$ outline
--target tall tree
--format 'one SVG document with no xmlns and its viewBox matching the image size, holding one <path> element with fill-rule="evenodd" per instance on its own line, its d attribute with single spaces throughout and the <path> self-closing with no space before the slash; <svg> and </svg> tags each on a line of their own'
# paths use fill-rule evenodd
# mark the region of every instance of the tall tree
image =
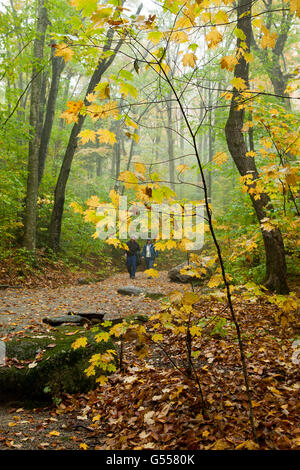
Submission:
<svg viewBox="0 0 300 470">
<path fill-rule="evenodd" d="M 246 157 L 247 147 L 242 131 L 244 120 L 245 111 L 243 107 L 238 106 L 240 95 L 238 90 L 234 87 L 228 119 L 225 128 L 226 138 L 229 151 L 241 176 L 249 174 L 253 175 L 252 184 L 255 187 L 259 175 L 254 158 Z M 286 266 L 283 239 L 280 231 L 277 227 L 272 230 L 268 231 L 261 229 L 264 243 L 266 258 L 266 279 L 265 284 L 267 288 L 281 294 L 286 294 L 289 292 L 286 275 Z M 251 4 L 254 3 L 247 0 L 239 0 L 237 10 L 237 28 L 243 31 L 248 50 L 250 50 L 250 46 L 252 33 L 251 22 Z M 257 217 L 260 224 L 267 215 L 267 211 L 272 209 L 269 196 L 263 192 L 258 199 L 252 194 L 249 194 Z M 245 84 L 249 86 L 249 61 L 248 63 L 242 55 L 236 65 L 234 71 L 235 78 L 244 80 Z M 237 38 L 237 48 L 239 48 L 242 40 Z"/>
<path fill-rule="evenodd" d="M 78 136 L 83 126 L 86 116 L 81 114 L 80 114 L 77 121 L 73 126 L 70 136 L 56 185 L 54 197 L 54 204 L 49 229 L 49 243 L 52 249 L 56 251 L 59 249 L 63 211 L 64 207 L 66 187 L 73 159 L 77 146 Z M 113 62 L 117 53 L 121 46 L 123 41 L 119 40 L 115 48 L 111 49 L 114 33 L 110 28 L 107 33 L 106 40 L 103 50 L 104 54 L 100 59 L 94 72 L 90 80 L 84 100 L 84 103 L 87 107 L 90 103 L 87 98 L 88 95 L 93 92 L 96 85 L 100 82 L 103 75 Z M 105 53 L 112 50 L 112 54 L 108 57 Z"/>
<path fill-rule="evenodd" d="M 39 165 L 38 170 L 38 185 L 40 185 L 44 170 L 51 133 L 55 112 L 56 101 L 59 87 L 60 77 L 65 65 L 65 61 L 62 57 L 58 57 L 54 55 L 52 50 L 52 76 L 49 94 L 48 96 L 46 112 L 45 119 L 41 135 L 38 158 Z"/>
<path fill-rule="evenodd" d="M 34 251 L 36 247 L 36 224 L 37 206 L 38 184 L 39 151 L 40 135 L 39 131 L 41 115 L 40 110 L 40 101 L 43 83 L 42 64 L 44 53 L 45 36 L 48 23 L 48 19 L 47 10 L 45 6 L 45 0 L 38 0 L 38 10 L 36 32 L 36 37 L 34 43 L 32 77 L 29 125 L 30 123 L 30 136 L 28 156 L 28 170 L 27 185 L 26 200 L 24 224 L 23 246 L 29 250 Z"/>
<path fill-rule="evenodd" d="M 268 48 L 261 46 L 256 40 L 252 30 L 252 39 L 251 44 L 261 63 L 267 73 L 272 84 L 273 85 L 274 93 L 282 97 L 287 97 L 286 89 L 288 80 L 293 76 L 285 71 L 282 65 L 282 57 L 284 63 L 284 51 L 292 21 L 293 14 L 286 9 L 282 9 L 280 13 L 276 12 L 272 12 L 273 0 L 269 0 L 265 3 L 267 12 L 266 27 L 269 31 L 272 26 L 274 27 L 277 35 L 274 46 L 270 53 Z M 280 15 L 278 23 L 275 19 L 275 16 Z M 289 104 L 289 100 L 280 99 Z"/>
<path fill-rule="evenodd" d="M 175 188 L 174 182 L 175 180 L 175 165 L 174 160 L 175 156 L 174 151 L 174 142 L 172 124 L 173 126 L 173 120 L 172 97 L 172 91 L 170 91 L 166 99 L 167 117 L 167 127 L 166 127 L 168 147 L 169 170 L 170 187 L 174 190 Z"/>
</svg>

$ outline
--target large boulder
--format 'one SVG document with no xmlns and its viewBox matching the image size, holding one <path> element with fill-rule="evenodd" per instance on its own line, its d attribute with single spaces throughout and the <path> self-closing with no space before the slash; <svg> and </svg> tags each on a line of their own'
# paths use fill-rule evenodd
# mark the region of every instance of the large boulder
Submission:
<svg viewBox="0 0 300 470">
<path fill-rule="evenodd" d="M 206 268 L 206 273 L 200 273 L 197 264 L 185 262 L 178 265 L 173 268 L 168 272 L 168 276 L 171 281 L 181 283 L 198 282 L 202 283 L 206 280 L 210 278 L 213 272 L 214 267 Z M 190 271 L 190 275 L 186 272 L 182 273 L 181 270 L 183 269 L 186 271 Z M 204 264 L 205 265 L 206 258 L 203 258 Z M 196 272 L 201 275 L 195 275 Z M 207 261 L 209 260 L 207 257 Z"/>
<path fill-rule="evenodd" d="M 144 293 L 144 290 L 141 288 L 136 287 L 132 286 L 123 286 L 125 287 L 118 288 L 117 292 L 123 295 L 136 296 L 140 295 Z"/>
<path fill-rule="evenodd" d="M 72 312 L 68 312 L 68 314 L 57 317 L 46 317 L 41 320 L 45 323 L 55 327 L 65 324 L 72 323 L 70 324 L 82 325 L 86 323 L 91 324 L 96 324 L 102 322 L 106 313 L 104 312 L 80 312 L 75 314 Z"/>
<path fill-rule="evenodd" d="M 51 326 L 59 326 L 66 323 L 70 323 L 78 325 L 83 325 L 86 321 L 82 316 L 78 315 L 62 315 L 64 316 L 56 317 L 47 317 L 43 318 L 43 322 L 50 325 Z"/>
<path fill-rule="evenodd" d="M 46 400 L 50 398 L 57 397 L 62 393 L 84 393 L 96 386 L 95 376 L 87 377 L 84 371 L 90 364 L 89 359 L 93 354 L 102 353 L 109 349 L 116 349 L 112 341 L 97 343 L 94 337 L 99 332 L 99 328 L 90 330 L 78 326 L 64 325 L 50 333 L 14 338 L 6 343 L 6 354 L 8 366 L 0 367 L 0 400 L 15 399 Z M 87 337 L 88 341 L 86 346 L 73 349 L 71 345 L 78 337 Z"/>
<path fill-rule="evenodd" d="M 153 299 L 158 299 L 165 296 L 166 295 L 161 292 L 157 291 L 151 291 L 144 288 L 141 288 L 133 286 L 126 286 L 119 288 L 117 291 L 119 294 L 133 296 L 144 295 L 145 297 L 149 297 Z"/>
</svg>

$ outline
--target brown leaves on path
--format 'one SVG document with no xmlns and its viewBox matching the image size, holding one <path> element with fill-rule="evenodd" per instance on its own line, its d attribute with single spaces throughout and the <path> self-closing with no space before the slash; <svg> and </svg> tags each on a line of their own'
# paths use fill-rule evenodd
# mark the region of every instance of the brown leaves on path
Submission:
<svg viewBox="0 0 300 470">
<path fill-rule="evenodd" d="M 0 420 L 0 448 L 41 448 L 116 449 L 209 450 L 238 449 L 299 449 L 300 422 L 299 417 L 299 365 L 293 362 L 293 343 L 297 335 L 296 325 L 289 325 L 284 329 L 275 322 L 275 306 L 261 300 L 249 302 L 237 296 L 233 304 L 241 329 L 246 353 L 258 439 L 258 444 L 253 442 L 248 419 L 247 397 L 244 385 L 234 328 L 225 304 L 220 300 L 206 298 L 200 301 L 195 307 L 198 317 L 208 320 L 202 328 L 202 333 L 194 339 L 193 349 L 198 352 L 194 359 L 195 367 L 204 392 L 207 406 L 207 415 L 203 416 L 198 390 L 194 382 L 185 374 L 186 356 L 184 337 L 155 328 L 155 332 L 163 334 L 163 341 L 150 344 L 148 356 L 141 360 L 136 354 L 136 343 L 125 342 L 123 364 L 124 370 L 111 375 L 107 384 L 85 395 L 65 397 L 58 407 L 46 411 L 37 410 L 31 414 L 32 419 L 39 420 L 38 429 L 28 423 L 24 423 L 26 412 L 14 410 L 13 415 Z M 128 285 L 170 291 L 180 286 L 169 283 L 164 272 L 158 280 L 149 280 L 139 272 L 136 281 L 130 281 L 126 274 L 119 274 L 103 282 L 85 286 L 73 286 L 63 289 L 47 289 L 15 291 L 7 291 L 2 299 L 1 318 L 10 318 L 17 328 L 8 334 L 24 334 L 27 328 L 46 328 L 40 321 L 40 317 L 50 313 L 60 315 L 70 310 L 101 311 L 105 308 L 113 315 L 124 316 L 133 313 L 148 314 L 159 309 L 159 303 L 143 296 L 133 297 L 117 295 L 117 287 Z M 222 329 L 214 328 L 213 319 L 216 315 L 222 318 Z M 163 348 L 182 372 L 175 368 L 164 353 Z M 65 431 L 70 424 L 73 419 L 70 433 L 66 436 Z M 154 323 L 148 322 L 147 328 L 150 333 Z M 47 421 L 46 416 L 60 421 Z"/>
</svg>

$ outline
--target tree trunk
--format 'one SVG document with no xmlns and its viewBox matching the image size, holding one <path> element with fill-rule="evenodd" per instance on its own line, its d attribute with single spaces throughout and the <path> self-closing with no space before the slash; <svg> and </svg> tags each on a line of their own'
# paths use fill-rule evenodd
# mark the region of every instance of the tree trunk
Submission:
<svg viewBox="0 0 300 470">
<path fill-rule="evenodd" d="M 66 187 L 73 159 L 77 145 L 77 141 L 78 135 L 81 131 L 86 116 L 79 115 L 78 122 L 74 124 L 71 133 L 55 189 L 54 206 L 53 208 L 49 230 L 49 243 L 52 249 L 56 251 L 59 249 L 63 211 L 64 207 L 65 195 Z M 121 46 L 123 40 L 120 40 L 114 50 L 112 55 L 108 58 L 101 58 L 90 80 L 84 102 L 87 107 L 90 104 L 86 97 L 91 93 L 92 93 L 95 87 L 100 81 L 103 75 L 112 63 L 115 57 L 117 52 Z M 110 50 L 113 37 L 113 31 L 109 30 L 107 34 L 107 41 L 104 47 L 104 51 Z"/>
<path fill-rule="evenodd" d="M 52 58 L 52 77 L 50 89 L 48 99 L 45 120 L 44 125 L 42 131 L 38 157 L 39 161 L 38 178 L 38 184 L 40 185 L 44 170 L 47 154 L 52 128 L 55 112 L 56 101 L 58 92 L 59 86 L 60 77 L 65 65 L 65 60 L 61 57 L 57 57 L 53 55 Z"/>
<path fill-rule="evenodd" d="M 287 102 L 287 106 L 291 106 L 289 100 L 283 99 L 289 95 L 285 92 L 289 78 L 291 78 L 291 75 L 283 71 L 281 66 L 280 59 L 283 53 L 284 49 L 292 22 L 293 14 L 290 13 L 283 10 L 281 13 L 281 21 L 279 26 L 276 30 L 277 36 L 275 45 L 271 52 L 271 58 L 269 55 L 268 49 L 264 49 L 258 46 L 251 30 L 251 43 L 253 48 L 267 73 L 272 84 L 275 94 L 280 96 L 283 103 Z M 275 13 L 270 12 L 267 26 L 268 30 L 271 26 L 272 16 Z M 272 2 L 269 2 L 267 11 L 272 8 Z"/>
<path fill-rule="evenodd" d="M 39 70 L 43 56 L 46 30 L 48 23 L 47 11 L 44 5 L 45 0 L 39 0 L 38 9 L 38 17 L 37 21 L 36 38 L 34 42 L 34 63 L 32 71 L 32 76 L 30 114 L 29 122 L 30 126 L 30 134 L 31 138 L 29 142 L 28 163 L 28 169 L 27 186 L 24 228 L 23 246 L 29 250 L 34 251 L 36 247 L 36 222 L 37 206 L 38 184 L 38 166 L 39 134 L 40 101 L 43 77 Z"/>
<path fill-rule="evenodd" d="M 208 141 L 208 163 L 211 164 L 214 154 L 214 150 L 215 136 L 213 130 L 213 125 L 214 125 L 212 113 L 212 90 L 210 86 L 211 81 L 210 83 L 209 81 L 208 99 L 209 115 L 209 120 Z M 210 202 L 211 202 L 212 190 L 212 174 L 211 167 L 209 172 L 208 170 L 208 184 L 207 182 L 208 190 L 208 197 Z"/>
<path fill-rule="evenodd" d="M 170 101 L 172 98 L 172 93 L 170 93 L 167 98 L 166 104 L 167 106 L 167 128 L 166 128 L 168 144 L 168 148 L 169 170 L 169 174 L 170 186 L 174 191 L 175 189 L 175 185 L 174 183 L 175 179 L 175 175 L 174 152 L 174 142 L 172 128 L 173 121 L 172 116 L 173 115 L 172 110 L 172 102 Z"/>
<path fill-rule="evenodd" d="M 239 97 L 239 93 L 234 87 L 229 116 L 225 128 L 226 137 L 228 148 L 240 174 L 244 176 L 247 174 L 253 174 L 253 187 L 259 176 L 254 159 L 246 156 L 247 148 L 242 131 L 245 109 L 238 109 L 237 102 Z M 262 229 L 262 234 L 264 243 L 266 258 L 266 279 L 265 284 L 270 290 L 282 294 L 287 294 L 289 291 L 286 276 L 286 268 L 284 246 L 280 230 L 276 229 L 268 232 Z M 248 0 L 239 0 L 237 11 L 238 18 L 237 27 L 243 31 L 246 37 L 245 41 L 250 51 L 251 29 L 251 14 Z M 268 195 L 261 193 L 260 199 L 256 199 L 251 195 L 251 200 L 257 216 L 259 223 L 266 217 L 266 209 L 272 209 Z M 242 56 L 234 71 L 234 76 L 243 79 L 248 86 L 249 83 L 249 65 Z M 237 48 L 239 48 L 241 40 L 237 38 Z"/>
<path fill-rule="evenodd" d="M 102 169 L 103 157 L 100 157 L 97 153 L 96 162 L 96 176 L 99 177 L 100 177 L 102 173 Z"/>
</svg>

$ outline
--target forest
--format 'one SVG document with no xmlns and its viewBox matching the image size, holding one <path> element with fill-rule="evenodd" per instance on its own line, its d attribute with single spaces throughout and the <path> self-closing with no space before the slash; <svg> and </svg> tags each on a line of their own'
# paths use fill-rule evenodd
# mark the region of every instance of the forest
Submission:
<svg viewBox="0 0 300 470">
<path fill-rule="evenodd" d="M 0 9 L 0 450 L 174 450 L 178 451 L 267 450 L 299 450 L 300 277 L 299 66 L 299 0 L 1 0 Z"/>
</svg>

